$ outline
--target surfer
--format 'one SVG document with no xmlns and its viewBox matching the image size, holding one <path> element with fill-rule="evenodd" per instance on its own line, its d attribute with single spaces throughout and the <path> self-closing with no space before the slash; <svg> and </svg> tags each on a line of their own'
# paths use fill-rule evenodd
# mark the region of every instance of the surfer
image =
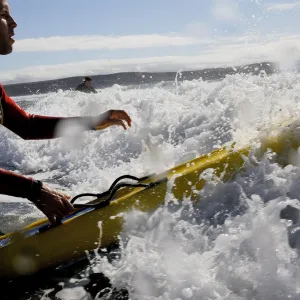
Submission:
<svg viewBox="0 0 300 300">
<path fill-rule="evenodd" d="M 89 77 L 85 77 L 83 81 L 83 83 L 79 84 L 76 89 L 76 91 L 79 91 L 87 93 L 97 93 L 97 92 L 92 86 L 92 79 Z"/>
<path fill-rule="evenodd" d="M 1 124 L 24 139 L 29 140 L 51 139 L 57 137 L 56 132 L 57 125 L 63 122 L 77 122 L 84 126 L 87 130 L 101 130 L 110 126 L 115 125 L 121 126 L 126 130 L 127 126 L 131 127 L 131 120 L 128 114 L 122 110 L 110 110 L 98 116 L 75 117 L 69 118 L 43 116 L 31 114 L 26 112 L 17 105 L 6 93 L 1 84 L 0 87 L 0 120 Z M 42 182 L 11 171 L 0 169 L 0 194 L 3 194 L 12 196 L 26 198 L 35 204 L 47 217 L 52 225 L 56 222 L 56 218 L 60 219 L 71 213 L 74 209 L 69 200 L 71 196 L 51 188 Z M 9 5 L 7 0 L 0 0 L 0 55 L 6 55 L 11 53 L 13 49 L 14 39 L 14 30 L 17 26 L 16 21 L 11 17 Z"/>
</svg>

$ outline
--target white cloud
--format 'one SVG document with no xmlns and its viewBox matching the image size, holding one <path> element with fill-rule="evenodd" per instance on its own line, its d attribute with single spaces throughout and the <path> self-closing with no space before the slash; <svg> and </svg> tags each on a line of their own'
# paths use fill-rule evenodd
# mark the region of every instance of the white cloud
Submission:
<svg viewBox="0 0 300 300">
<path fill-rule="evenodd" d="M 14 52 L 46 52 L 67 51 L 82 50 L 80 51 L 97 50 L 133 49 L 159 47 L 200 45 L 204 47 L 213 47 L 229 43 L 231 44 L 245 42 L 252 42 L 256 41 L 260 38 L 252 35 L 248 36 L 236 36 L 212 38 L 213 29 L 204 23 L 189 23 L 184 29 L 185 35 L 181 36 L 169 35 L 139 35 L 112 37 L 106 36 L 60 36 L 44 38 L 17 40 L 14 46 Z"/>
<path fill-rule="evenodd" d="M 263 40 L 258 37 L 238 37 L 216 40 L 212 48 L 204 50 L 196 56 L 167 56 L 140 58 L 84 61 L 80 62 L 56 65 L 49 65 L 34 67 L 30 67 L 13 71 L 0 72 L 0 82 L 5 83 L 27 82 L 75 76 L 106 74 L 112 73 L 137 71 L 148 72 L 176 71 L 180 69 L 185 70 L 192 70 L 212 67 L 233 66 L 269 60 L 279 62 L 285 66 L 291 66 L 296 60 L 300 59 L 300 35 L 273 35 Z"/>
<path fill-rule="evenodd" d="M 269 11 L 286 11 L 291 10 L 295 8 L 299 8 L 300 6 L 300 1 L 296 2 L 290 3 L 272 3 L 266 4 L 266 8 Z"/>
<path fill-rule="evenodd" d="M 212 30 L 208 25 L 199 23 L 190 23 L 185 28 L 185 36 L 165 35 L 138 35 L 114 37 L 104 36 L 62 36 L 43 38 L 17 40 L 14 46 L 14 52 L 48 52 L 63 51 L 80 50 L 84 51 L 91 50 L 105 50 L 128 49 L 151 48 L 158 47 L 199 45 L 206 46 L 210 46 L 222 43 L 228 39 L 233 43 L 233 38 L 221 37 L 217 40 L 211 38 Z M 235 39 L 239 42 L 239 37 Z"/>
<path fill-rule="evenodd" d="M 239 17 L 240 14 L 239 9 L 238 3 L 234 0 L 214 0 L 214 4 L 212 12 L 214 17 L 219 20 L 232 22 L 236 21 Z"/>
<path fill-rule="evenodd" d="M 199 43 L 199 40 L 193 37 L 184 36 L 166 35 L 150 34 L 152 35 L 140 35 L 116 36 L 58 36 L 43 38 L 17 40 L 14 48 L 16 52 L 47 52 L 56 51 L 79 50 L 99 50 L 103 49 L 107 50 L 124 49 L 153 48 L 153 47 L 184 46 L 191 45 Z"/>
</svg>

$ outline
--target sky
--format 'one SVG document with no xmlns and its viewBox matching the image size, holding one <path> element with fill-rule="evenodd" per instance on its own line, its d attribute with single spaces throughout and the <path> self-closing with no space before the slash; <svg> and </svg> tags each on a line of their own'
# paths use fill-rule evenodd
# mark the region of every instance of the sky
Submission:
<svg viewBox="0 0 300 300">
<path fill-rule="evenodd" d="M 283 66 L 291 66 L 300 56 L 300 23 L 299 19 L 300 1 L 286 0 L 271 1 L 253 0 L 155 0 L 148 1 L 134 0 L 84 0 L 53 0 L 49 1 L 33 0 L 8 0 L 12 15 L 19 25 L 15 30 L 15 41 L 13 54 L 0 57 L 1 62 L 0 79 L 2 83 L 26 82 L 75 76 L 81 76 L 133 71 L 174 71 L 200 69 L 208 67 L 233 66 L 247 63 L 271 60 L 280 62 Z"/>
</svg>

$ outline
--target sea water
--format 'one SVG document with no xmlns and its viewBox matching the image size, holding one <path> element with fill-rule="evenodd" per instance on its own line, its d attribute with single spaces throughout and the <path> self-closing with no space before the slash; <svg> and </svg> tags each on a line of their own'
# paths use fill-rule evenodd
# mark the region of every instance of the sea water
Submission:
<svg viewBox="0 0 300 300">
<path fill-rule="evenodd" d="M 104 192 L 118 176 L 125 174 L 140 176 L 160 172 L 200 155 L 207 153 L 233 140 L 242 146 L 251 143 L 262 130 L 282 120 L 299 117 L 300 107 L 300 74 L 284 73 L 267 76 L 263 72 L 258 76 L 240 74 L 229 76 L 219 82 L 205 82 L 201 80 L 162 83 L 142 86 L 112 86 L 92 95 L 69 91 L 61 91 L 44 95 L 16 97 L 16 101 L 30 113 L 57 116 L 80 116 L 100 114 L 110 109 L 124 109 L 133 119 L 132 127 L 126 131 L 121 127 L 113 127 L 97 132 L 84 132 L 76 125 L 59 129 L 65 137 L 44 141 L 25 141 L 1 126 L 1 145 L 0 166 L 41 180 L 74 196 L 81 192 Z M 126 290 L 130 299 L 168 300 L 201 299 L 223 299 L 230 300 L 253 299 L 300 299 L 299 257 L 297 249 L 289 248 L 288 229 L 291 223 L 279 217 L 281 209 L 290 204 L 297 207 L 300 196 L 300 169 L 298 165 L 279 166 L 268 153 L 259 162 L 247 161 L 245 170 L 227 183 L 208 179 L 213 175 L 206 173 L 208 181 L 201 193 L 201 200 L 194 208 L 188 199 L 182 199 L 182 205 L 173 210 L 165 206 L 150 214 L 131 211 L 125 215 L 126 223 L 120 239 L 120 259 L 111 261 L 105 256 L 91 258 L 88 269 L 106 276 L 114 288 Z M 26 200 L 1 196 L 1 230 L 5 232 L 17 229 L 43 216 L 37 209 Z M 104 295 L 100 290 L 91 295 L 86 290 L 83 283 L 73 284 L 79 279 L 63 278 L 61 291 L 56 292 L 57 299 L 113 299 L 108 290 Z M 42 291 L 41 299 L 46 299 L 51 291 Z M 172 194 L 168 193 L 165 201 L 172 202 Z"/>
</svg>

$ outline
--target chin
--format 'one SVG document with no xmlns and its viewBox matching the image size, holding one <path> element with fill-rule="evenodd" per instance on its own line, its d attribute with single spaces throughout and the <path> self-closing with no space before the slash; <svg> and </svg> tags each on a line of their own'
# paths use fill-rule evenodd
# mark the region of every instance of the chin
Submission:
<svg viewBox="0 0 300 300">
<path fill-rule="evenodd" d="M 12 53 L 12 49 L 4 51 L 0 51 L 0 55 L 7 55 L 11 53 Z"/>
<path fill-rule="evenodd" d="M 11 53 L 12 53 L 13 49 L 12 45 L 7 45 L 4 47 L 0 47 L 0 55 L 7 55 Z"/>
</svg>

